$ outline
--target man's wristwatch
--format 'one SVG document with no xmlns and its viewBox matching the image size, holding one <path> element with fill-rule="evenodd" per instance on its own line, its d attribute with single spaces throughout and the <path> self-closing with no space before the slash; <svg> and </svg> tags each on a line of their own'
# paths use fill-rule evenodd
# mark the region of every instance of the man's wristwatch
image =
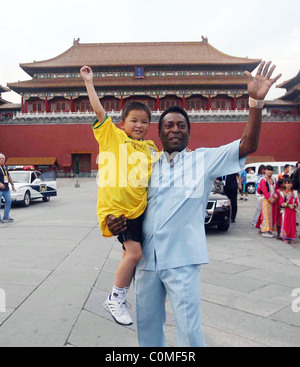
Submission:
<svg viewBox="0 0 300 367">
<path fill-rule="evenodd" d="M 249 107 L 252 108 L 263 108 L 264 106 L 264 102 L 266 101 L 262 100 L 256 100 L 251 97 L 249 97 Z"/>
</svg>

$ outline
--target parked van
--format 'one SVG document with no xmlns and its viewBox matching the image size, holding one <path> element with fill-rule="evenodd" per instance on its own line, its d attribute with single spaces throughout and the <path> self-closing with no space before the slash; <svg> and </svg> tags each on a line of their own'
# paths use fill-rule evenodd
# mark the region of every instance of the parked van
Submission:
<svg viewBox="0 0 300 367">
<path fill-rule="evenodd" d="M 257 177 L 257 173 L 260 166 L 261 165 L 266 165 L 264 166 L 270 165 L 274 167 L 273 177 L 278 178 L 278 175 L 284 171 L 284 166 L 287 164 L 291 165 L 290 170 L 292 174 L 296 164 L 296 161 L 288 162 L 284 161 L 282 162 L 264 162 L 250 163 L 245 165 L 245 170 L 249 169 L 247 172 L 247 184 L 246 189 L 248 193 L 253 194 L 255 193 L 255 182 Z"/>
</svg>

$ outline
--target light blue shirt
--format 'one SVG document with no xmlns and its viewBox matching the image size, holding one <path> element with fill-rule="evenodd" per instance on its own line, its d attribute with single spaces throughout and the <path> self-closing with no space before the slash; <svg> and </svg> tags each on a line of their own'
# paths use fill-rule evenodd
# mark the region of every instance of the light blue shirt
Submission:
<svg viewBox="0 0 300 367">
<path fill-rule="evenodd" d="M 257 174 L 256 176 L 255 187 L 256 191 L 257 191 L 259 184 L 261 180 L 264 176 L 262 175 Z"/>
<path fill-rule="evenodd" d="M 148 190 L 148 205 L 143 224 L 143 257 L 137 267 L 138 270 L 162 270 L 197 264 L 208 263 L 208 257 L 204 224 L 206 208 L 214 178 L 241 171 L 245 164 L 247 158 L 239 159 L 239 151 L 240 139 L 230 144 L 216 148 L 201 148 L 191 152 L 184 151 L 176 155 L 174 160 L 170 165 L 164 152 L 154 167 Z"/>
</svg>

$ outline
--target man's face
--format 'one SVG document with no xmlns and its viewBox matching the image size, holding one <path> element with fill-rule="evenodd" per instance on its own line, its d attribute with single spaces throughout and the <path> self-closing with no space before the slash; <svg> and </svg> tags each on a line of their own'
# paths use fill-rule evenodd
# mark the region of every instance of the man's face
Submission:
<svg viewBox="0 0 300 367">
<path fill-rule="evenodd" d="M 187 148 L 190 136 L 189 127 L 187 122 L 185 118 L 182 114 L 173 112 L 166 115 L 163 120 L 160 134 L 160 138 L 162 142 L 164 150 L 170 154 L 176 152 L 180 152 Z"/>
<path fill-rule="evenodd" d="M 2 155 L 0 155 L 0 166 L 4 166 L 5 162 L 5 157 Z"/>
</svg>

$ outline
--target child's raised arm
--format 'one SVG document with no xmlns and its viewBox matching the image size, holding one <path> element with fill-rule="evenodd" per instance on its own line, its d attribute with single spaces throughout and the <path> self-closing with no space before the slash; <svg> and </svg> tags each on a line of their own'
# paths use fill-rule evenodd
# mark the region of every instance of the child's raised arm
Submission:
<svg viewBox="0 0 300 367">
<path fill-rule="evenodd" d="M 103 122 L 106 118 L 106 113 L 103 107 L 95 90 L 93 83 L 93 73 L 92 69 L 88 66 L 83 66 L 80 71 L 81 76 L 83 79 L 85 83 L 89 98 L 91 104 L 93 109 L 96 114 L 99 121 L 99 122 Z"/>
</svg>

